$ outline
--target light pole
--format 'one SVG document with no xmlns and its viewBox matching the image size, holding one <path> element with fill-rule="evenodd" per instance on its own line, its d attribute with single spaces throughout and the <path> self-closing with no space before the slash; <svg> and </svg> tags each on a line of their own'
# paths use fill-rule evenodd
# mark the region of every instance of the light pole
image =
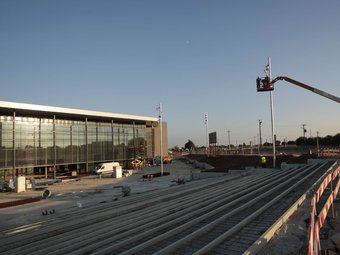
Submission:
<svg viewBox="0 0 340 255">
<path fill-rule="evenodd" d="M 229 150 L 229 154 L 231 149 L 230 140 L 230 132 L 231 132 L 229 128 L 228 130 L 228 142 L 229 146 L 228 144 Z"/>
<path fill-rule="evenodd" d="M 261 130 L 262 120 L 258 120 L 259 126 L 259 150 L 261 154 L 262 143 L 262 139 Z"/>
<path fill-rule="evenodd" d="M 271 89 L 270 94 L 270 99 L 271 117 L 271 122 L 272 134 L 273 152 L 273 168 L 276 168 L 276 138 L 274 122 L 274 108 L 273 103 L 274 105 L 273 96 L 273 92 Z M 268 71 L 269 80 L 270 82 L 272 81 L 271 68 L 271 59 L 272 58 L 268 57 L 268 63 L 266 67 L 266 71 Z"/>
<path fill-rule="evenodd" d="M 317 130 L 317 154 L 319 157 L 319 133 Z"/>
<path fill-rule="evenodd" d="M 205 114 L 205 118 L 206 134 L 206 148 L 207 158 L 209 155 L 209 146 L 208 142 L 209 144 L 208 139 L 208 113 Z"/>
<path fill-rule="evenodd" d="M 159 116 L 160 132 L 160 158 L 161 172 L 161 176 L 163 176 L 163 139 L 162 135 L 163 137 L 162 130 L 162 113 L 163 115 L 162 108 L 162 104 L 160 103 L 158 108 L 157 108 L 159 111 Z"/>
<path fill-rule="evenodd" d="M 34 159 L 35 157 L 34 163 L 36 167 L 37 165 L 37 155 L 36 140 L 36 127 L 34 127 L 33 139 L 34 141 L 33 140 L 34 144 Z"/>
<path fill-rule="evenodd" d="M 305 134 L 307 131 L 305 128 L 306 124 L 302 124 L 303 136 L 305 139 Z"/>
</svg>

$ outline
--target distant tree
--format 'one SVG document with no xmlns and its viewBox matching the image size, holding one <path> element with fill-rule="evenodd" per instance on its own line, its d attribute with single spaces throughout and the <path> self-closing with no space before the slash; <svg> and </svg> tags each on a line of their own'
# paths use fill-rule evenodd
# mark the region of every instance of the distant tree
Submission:
<svg viewBox="0 0 340 255">
<path fill-rule="evenodd" d="M 328 135 L 328 136 L 321 138 L 320 144 L 325 145 L 331 145 L 332 141 L 332 136 Z"/>
<path fill-rule="evenodd" d="M 316 144 L 316 139 L 314 138 L 310 138 L 312 137 L 308 138 L 306 142 L 307 144 L 307 145 L 311 146 L 315 146 L 317 143 Z"/>
<path fill-rule="evenodd" d="M 172 151 L 176 151 L 176 152 L 180 151 L 180 149 L 177 145 L 173 147 L 172 150 Z"/>
<path fill-rule="evenodd" d="M 187 143 L 186 143 L 184 148 L 189 150 L 190 151 L 196 148 L 195 144 L 190 140 L 189 139 Z"/>
<path fill-rule="evenodd" d="M 305 137 L 299 137 L 296 141 L 296 145 L 301 146 L 303 146 L 307 144 L 307 138 Z"/>
<path fill-rule="evenodd" d="M 296 145 L 296 141 L 289 141 L 288 140 L 287 145 Z"/>
<path fill-rule="evenodd" d="M 320 145 L 333 146 L 340 146 L 340 135 L 339 133 L 334 136 L 328 135 L 325 137 L 320 137 L 318 138 L 319 142 Z M 317 142 L 317 138 L 313 137 L 308 138 L 304 137 L 299 137 L 296 141 L 296 145 L 305 146 L 316 146 Z"/>
<path fill-rule="evenodd" d="M 336 146 L 340 146 L 340 133 L 336 134 L 333 138 L 335 147 Z"/>
</svg>

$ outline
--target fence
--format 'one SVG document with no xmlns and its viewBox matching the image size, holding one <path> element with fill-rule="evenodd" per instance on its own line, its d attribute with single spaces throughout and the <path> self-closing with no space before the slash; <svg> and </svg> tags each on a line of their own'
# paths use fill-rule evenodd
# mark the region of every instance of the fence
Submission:
<svg viewBox="0 0 340 255">
<path fill-rule="evenodd" d="M 320 239 L 319 234 L 322 227 L 326 218 L 330 208 L 333 206 L 333 202 L 336 197 L 340 187 L 340 168 L 339 161 L 337 161 L 331 166 L 331 170 L 330 172 L 321 184 L 317 191 L 315 192 L 311 201 L 310 220 L 309 244 L 308 247 L 308 255 L 315 255 L 319 254 L 320 250 Z M 317 213 L 316 207 L 319 202 L 321 197 L 328 185 L 330 185 L 331 192 L 328 197 L 326 202 L 318 215 L 316 215 Z M 332 182 L 337 178 L 337 183 L 335 189 L 333 189 Z"/>
<path fill-rule="evenodd" d="M 324 158 L 340 158 L 340 148 L 333 147 L 335 148 L 320 148 L 319 153 L 318 152 L 319 157 Z"/>
</svg>

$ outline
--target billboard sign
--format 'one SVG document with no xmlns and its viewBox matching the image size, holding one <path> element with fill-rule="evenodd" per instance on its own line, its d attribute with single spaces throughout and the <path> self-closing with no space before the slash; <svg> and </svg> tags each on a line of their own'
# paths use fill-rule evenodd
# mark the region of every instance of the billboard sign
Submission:
<svg viewBox="0 0 340 255">
<path fill-rule="evenodd" d="M 217 133 L 215 132 L 211 132 L 213 133 L 209 133 L 209 144 L 216 144 L 217 142 Z"/>
</svg>

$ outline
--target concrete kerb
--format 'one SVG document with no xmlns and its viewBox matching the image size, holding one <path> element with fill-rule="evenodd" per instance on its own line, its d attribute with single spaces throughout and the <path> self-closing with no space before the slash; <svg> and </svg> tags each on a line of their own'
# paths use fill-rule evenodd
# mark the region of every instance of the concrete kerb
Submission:
<svg viewBox="0 0 340 255">
<path fill-rule="evenodd" d="M 209 164 L 204 162 L 200 162 L 196 160 L 194 160 L 190 159 L 186 162 L 193 165 L 195 169 L 196 168 L 207 170 L 215 169 L 214 168 L 214 167 L 210 165 Z"/>
<path fill-rule="evenodd" d="M 272 172 L 276 170 L 277 169 L 269 168 L 253 167 L 246 167 L 243 174 L 245 175 L 256 174 L 263 174 Z"/>
<path fill-rule="evenodd" d="M 259 238 L 253 243 L 253 245 L 244 252 L 243 255 L 257 254 L 263 247 L 268 244 L 275 234 L 289 219 L 300 207 L 306 200 L 307 194 L 307 192 L 301 196 L 281 217 Z"/>
<path fill-rule="evenodd" d="M 333 161 L 337 159 L 333 159 L 329 158 L 331 159 L 309 159 L 307 160 L 307 164 L 310 165 L 320 163 L 328 162 L 329 161 Z"/>
<path fill-rule="evenodd" d="M 289 164 L 285 162 L 282 162 L 280 168 L 280 169 L 285 170 L 287 170 L 293 168 L 297 168 L 305 166 L 307 164 Z"/>
<path fill-rule="evenodd" d="M 196 160 L 189 159 L 187 162 L 187 163 L 192 164 L 195 169 L 200 169 L 198 170 L 192 170 L 191 173 L 191 180 L 198 180 L 203 179 L 216 177 L 223 176 L 227 175 L 229 173 L 221 172 L 204 172 L 204 170 L 212 170 L 215 168 L 209 164 L 204 162 L 200 162 Z M 203 173 L 202 171 L 203 169 Z"/>
<path fill-rule="evenodd" d="M 198 180 L 202 179 L 211 178 L 222 176 L 228 175 L 228 173 L 209 172 L 192 172 L 192 180 Z"/>
</svg>

